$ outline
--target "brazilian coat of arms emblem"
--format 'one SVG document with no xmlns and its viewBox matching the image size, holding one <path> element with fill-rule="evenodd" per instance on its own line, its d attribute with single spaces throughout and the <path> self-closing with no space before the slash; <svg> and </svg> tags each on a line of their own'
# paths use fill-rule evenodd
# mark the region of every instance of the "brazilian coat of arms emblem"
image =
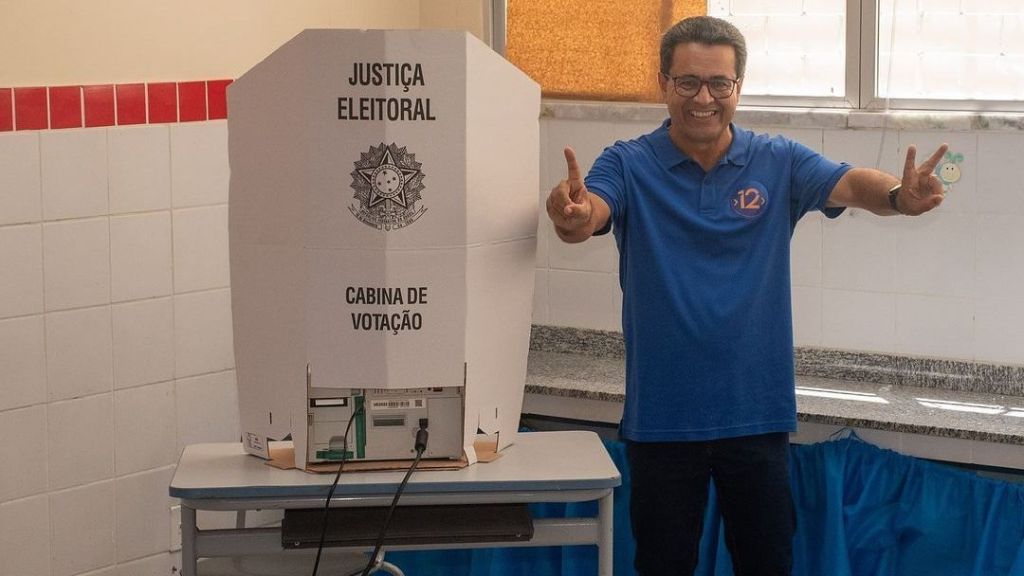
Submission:
<svg viewBox="0 0 1024 576">
<path fill-rule="evenodd" d="M 425 176 L 421 169 L 422 164 L 415 161 L 415 156 L 404 147 L 399 147 L 394 143 L 387 145 L 381 142 L 380 146 L 371 146 L 368 152 L 360 153 L 360 159 L 354 163 L 355 168 L 351 173 L 352 181 L 351 186 L 355 191 L 353 198 L 359 203 L 350 205 L 349 209 L 358 220 L 372 227 L 386 231 L 395 230 L 412 224 L 426 211 L 426 207 L 416 205 L 422 200 L 421 193 L 425 188 L 422 182 Z"/>
</svg>

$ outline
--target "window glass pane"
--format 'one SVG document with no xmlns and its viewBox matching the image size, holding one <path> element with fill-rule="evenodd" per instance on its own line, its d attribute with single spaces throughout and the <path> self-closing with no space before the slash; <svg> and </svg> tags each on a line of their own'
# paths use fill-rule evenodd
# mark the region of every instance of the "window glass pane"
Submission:
<svg viewBox="0 0 1024 576">
<path fill-rule="evenodd" d="M 878 64 L 877 95 L 883 98 L 1008 100 L 1024 100 L 1024 0 L 879 0 Z"/>
<path fill-rule="evenodd" d="M 846 0 L 708 0 L 708 14 L 728 20 L 737 26 L 746 38 L 748 46 L 748 58 L 743 89 L 743 94 L 830 97 L 845 97 L 846 35 Z"/>
<path fill-rule="evenodd" d="M 541 85 L 544 97 L 660 102 L 657 79 L 659 38 L 665 29 L 684 17 L 706 13 L 706 0 L 638 0 L 627 2 L 620 0 L 508 0 L 506 43 L 506 57 Z"/>
</svg>

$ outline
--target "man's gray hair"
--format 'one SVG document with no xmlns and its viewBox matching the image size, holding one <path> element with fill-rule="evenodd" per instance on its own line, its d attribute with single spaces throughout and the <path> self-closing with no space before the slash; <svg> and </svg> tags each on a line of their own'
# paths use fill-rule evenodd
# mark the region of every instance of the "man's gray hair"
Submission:
<svg viewBox="0 0 1024 576">
<path fill-rule="evenodd" d="M 662 38 L 660 52 L 661 73 L 668 74 L 672 63 L 673 54 L 676 46 L 680 44 L 691 43 L 698 43 L 708 45 L 728 45 L 733 47 L 735 54 L 735 65 L 737 78 L 742 77 L 744 73 L 747 53 L 745 40 L 741 32 L 731 23 L 722 19 L 708 16 L 696 16 L 681 20 L 666 31 Z"/>
</svg>

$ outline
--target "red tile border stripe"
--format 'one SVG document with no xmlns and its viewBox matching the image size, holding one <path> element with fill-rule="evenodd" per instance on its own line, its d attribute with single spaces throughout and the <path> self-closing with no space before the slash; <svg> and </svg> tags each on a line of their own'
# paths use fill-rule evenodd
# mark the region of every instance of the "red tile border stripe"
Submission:
<svg viewBox="0 0 1024 576">
<path fill-rule="evenodd" d="M 0 132 L 13 131 L 102 127 L 140 124 L 171 123 L 227 119 L 227 88 L 234 80 L 228 79 L 177 82 L 133 83 L 71 86 L 0 87 Z"/>
<path fill-rule="evenodd" d="M 147 121 L 145 84 L 119 84 L 115 86 L 116 98 L 116 111 L 117 125 L 145 124 Z"/>
<path fill-rule="evenodd" d="M 198 82 L 181 82 L 177 85 L 179 109 L 179 118 L 180 122 L 198 121 L 203 121 L 207 120 L 207 97 L 206 82 L 200 81 Z"/>
<path fill-rule="evenodd" d="M 14 129 L 14 123 L 13 94 L 10 88 L 0 89 L 0 132 L 11 131 Z"/>
<path fill-rule="evenodd" d="M 209 120 L 227 118 L 227 101 L 226 94 L 228 86 L 234 81 L 231 80 L 207 81 L 208 106 L 209 110 Z"/>
<path fill-rule="evenodd" d="M 78 128 L 83 126 L 82 99 L 82 90 L 80 86 L 49 87 L 49 103 L 50 127 L 55 129 L 68 128 Z"/>
<path fill-rule="evenodd" d="M 85 127 L 94 127 L 113 126 L 115 122 L 114 85 L 96 85 L 83 87 L 84 109 Z"/>
<path fill-rule="evenodd" d="M 14 89 L 15 130 L 34 130 L 47 129 L 49 125 L 48 118 L 47 91 L 46 87 L 27 87 Z"/>
<path fill-rule="evenodd" d="M 173 123 L 178 121 L 178 104 L 176 84 L 172 82 L 163 82 L 159 83 L 151 83 L 147 84 L 147 95 L 149 123 Z"/>
</svg>

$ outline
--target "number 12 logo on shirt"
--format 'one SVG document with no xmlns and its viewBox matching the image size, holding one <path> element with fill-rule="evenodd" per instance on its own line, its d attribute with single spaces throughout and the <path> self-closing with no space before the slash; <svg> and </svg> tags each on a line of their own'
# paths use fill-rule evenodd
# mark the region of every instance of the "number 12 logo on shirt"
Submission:
<svg viewBox="0 0 1024 576">
<path fill-rule="evenodd" d="M 758 218 L 764 211 L 768 201 L 768 197 L 764 186 L 758 182 L 752 182 L 733 194 L 730 200 L 730 206 L 735 213 L 746 218 Z"/>
</svg>

